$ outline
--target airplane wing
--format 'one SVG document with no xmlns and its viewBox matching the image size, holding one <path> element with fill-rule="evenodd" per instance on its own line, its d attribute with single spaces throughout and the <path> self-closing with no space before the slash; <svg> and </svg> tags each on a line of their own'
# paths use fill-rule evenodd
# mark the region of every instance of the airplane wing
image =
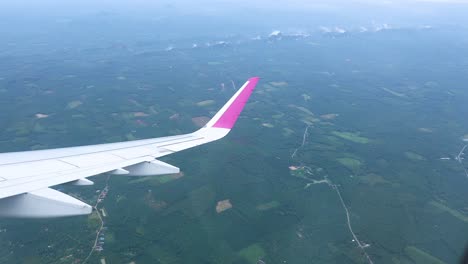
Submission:
<svg viewBox="0 0 468 264">
<path fill-rule="evenodd" d="M 79 200 L 49 187 L 65 183 L 71 183 L 77 185 L 92 185 L 93 182 L 85 178 L 103 173 L 120 174 L 131 176 L 143 176 L 169 174 L 180 172 L 178 168 L 158 160 L 157 158 L 213 141 L 217 140 L 227 135 L 233 126 L 256 85 L 259 78 L 254 76 L 248 80 L 236 93 L 215 115 L 204 127 L 192 133 L 165 137 L 106 144 L 44 150 L 7 153 L 0 153 L 0 216 L 7 217 L 25 217 L 29 218 L 56 217 L 88 214 L 92 212 L 92 207 Z"/>
</svg>

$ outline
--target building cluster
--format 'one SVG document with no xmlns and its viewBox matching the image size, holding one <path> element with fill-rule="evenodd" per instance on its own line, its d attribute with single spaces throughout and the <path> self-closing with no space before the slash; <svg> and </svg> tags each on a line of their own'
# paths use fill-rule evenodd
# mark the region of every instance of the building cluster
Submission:
<svg viewBox="0 0 468 264">
<path fill-rule="evenodd" d="M 108 191 L 108 187 L 106 186 L 100 193 L 98 197 L 98 201 L 99 203 L 103 201 L 103 200 L 107 195 Z"/>
<path fill-rule="evenodd" d="M 98 237 L 98 239 L 95 248 L 96 251 L 101 252 L 103 249 L 104 251 L 105 237 L 105 232 L 107 229 L 107 227 L 103 227 L 101 231 L 99 232 Z"/>
<path fill-rule="evenodd" d="M 94 248 L 95 251 L 101 252 L 103 249 L 104 251 L 105 237 L 105 232 L 107 229 L 107 227 L 103 226 L 99 232 L 96 244 Z M 102 202 L 106 197 L 109 189 L 107 185 L 102 191 L 98 190 L 97 192 L 100 192 L 98 198 L 98 203 Z M 104 221 L 102 223 L 104 226 Z"/>
</svg>

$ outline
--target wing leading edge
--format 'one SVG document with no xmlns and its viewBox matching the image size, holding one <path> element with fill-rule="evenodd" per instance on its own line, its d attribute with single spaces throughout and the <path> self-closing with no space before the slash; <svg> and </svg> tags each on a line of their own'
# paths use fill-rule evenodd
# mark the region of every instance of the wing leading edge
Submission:
<svg viewBox="0 0 468 264">
<path fill-rule="evenodd" d="M 131 176 L 142 176 L 167 174 L 180 172 L 178 168 L 156 159 L 160 157 L 217 140 L 227 135 L 234 125 L 256 85 L 259 79 L 257 76 L 249 79 L 204 127 L 192 133 L 182 135 L 115 143 L 55 149 L 7 153 L 0 153 L 0 216 L 37 218 L 42 217 L 54 217 L 87 214 L 93 209 L 88 205 L 72 197 L 49 188 L 49 187 L 65 183 L 72 183 L 76 185 L 89 185 L 93 183 L 85 178 L 104 173 L 119 174 Z"/>
</svg>

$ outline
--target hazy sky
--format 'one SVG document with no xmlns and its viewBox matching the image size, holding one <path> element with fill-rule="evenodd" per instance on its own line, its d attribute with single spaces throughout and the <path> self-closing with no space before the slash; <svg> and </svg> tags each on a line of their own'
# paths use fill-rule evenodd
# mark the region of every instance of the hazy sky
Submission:
<svg viewBox="0 0 468 264">
<path fill-rule="evenodd" d="M 286 24 L 299 26 L 303 24 L 312 25 L 333 25 L 354 26 L 365 25 L 373 22 L 405 25 L 409 24 L 424 25 L 451 24 L 467 26 L 468 0 L 329 0 L 325 1 L 303 0 L 165 0 L 45 0 L 38 1 L 30 0 L 0 1 L 0 12 L 18 20 L 32 17 L 57 16 L 61 17 L 105 13 L 111 13 L 139 19 L 155 19 L 163 17 L 178 18 L 179 20 L 192 19 L 184 16 L 188 14 L 192 16 L 216 16 L 220 23 L 251 23 L 255 21 L 262 23 L 268 22 L 273 26 Z"/>
<path fill-rule="evenodd" d="M 384 27 L 397 28 L 414 28 L 419 29 L 427 26 L 453 29 L 468 28 L 468 0 L 329 0 L 325 1 L 301 0 L 165 0 L 20 0 L 11 1 L 0 0 L 0 34 L 4 43 L 15 43 L 13 47 L 22 46 L 21 52 L 29 51 L 32 43 L 53 43 L 58 47 L 80 45 L 84 47 L 94 46 L 98 43 L 110 43 L 152 39 L 157 39 L 163 43 L 178 39 L 190 41 L 207 37 L 223 38 L 234 35 L 252 36 L 267 35 L 275 29 L 288 33 L 297 33 L 301 32 L 312 33 L 322 29 L 358 30 L 365 28 L 370 30 Z"/>
<path fill-rule="evenodd" d="M 56 9 L 72 11 L 75 10 L 91 10 L 95 9 L 114 10 L 131 8 L 135 9 L 144 8 L 176 8 L 182 10 L 217 10 L 221 11 L 226 8 L 256 8 L 269 9 L 273 8 L 292 9 L 302 10 L 307 9 L 313 10 L 322 9 L 339 8 L 345 6 L 356 6 L 376 7 L 387 7 L 395 8 L 404 7 L 416 9 L 421 8 L 438 6 L 463 5 L 468 5 L 468 0 L 347 0 L 331 0 L 325 1 L 303 0 L 200 0 L 196 1 L 184 0 L 166 0 L 162 1 L 146 0 L 73 0 L 66 1 L 60 0 L 43 0 L 39 1 L 29 0 L 17 0 L 13 1 L 0 1 L 0 7 L 2 10 L 9 9 L 14 9 L 18 10 L 25 9 L 36 9 L 47 10 Z"/>
</svg>

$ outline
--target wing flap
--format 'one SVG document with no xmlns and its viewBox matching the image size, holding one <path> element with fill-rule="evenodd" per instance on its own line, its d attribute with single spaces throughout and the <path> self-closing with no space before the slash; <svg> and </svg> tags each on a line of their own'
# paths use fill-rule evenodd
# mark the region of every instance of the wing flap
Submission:
<svg viewBox="0 0 468 264">
<path fill-rule="evenodd" d="M 158 149 L 156 144 L 151 144 L 151 145 L 136 147 L 124 149 L 115 150 L 111 152 L 112 154 L 125 159 L 132 159 L 148 155 L 152 155 L 158 152 Z"/>
<path fill-rule="evenodd" d="M 112 154 L 112 152 L 104 152 L 100 153 L 97 153 L 82 155 L 75 156 L 63 158 L 60 158 L 59 160 L 77 167 L 82 168 L 105 164 L 118 162 L 125 161 L 125 159 L 118 156 Z"/>
<path fill-rule="evenodd" d="M 168 145 L 161 147 L 165 150 L 169 150 L 170 152 L 171 153 L 176 152 L 190 148 L 191 148 L 204 143 L 204 142 L 203 138 L 198 138 L 198 139 L 191 141 L 184 142 Z"/>
<path fill-rule="evenodd" d="M 26 177 L 31 177 L 31 176 L 47 174 L 59 171 L 65 171 L 73 169 L 76 169 L 76 166 L 62 162 L 59 160 L 46 160 L 15 164 L 12 164 L 0 166 L 0 176 L 8 180 L 16 179 Z"/>
</svg>

